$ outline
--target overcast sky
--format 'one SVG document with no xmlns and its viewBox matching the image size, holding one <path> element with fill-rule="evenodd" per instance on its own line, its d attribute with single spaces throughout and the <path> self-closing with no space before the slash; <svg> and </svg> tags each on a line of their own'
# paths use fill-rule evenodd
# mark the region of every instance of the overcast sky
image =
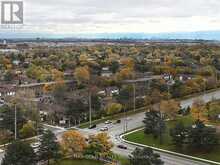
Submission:
<svg viewBox="0 0 220 165">
<path fill-rule="evenodd" d="M 24 0 L 24 25 L 23 30 L 33 32 L 68 33 L 97 33 L 110 32 L 108 33 L 117 32 L 143 32 L 148 33 L 171 32 L 205 31 L 208 30 L 220 30 L 220 0 Z"/>
</svg>

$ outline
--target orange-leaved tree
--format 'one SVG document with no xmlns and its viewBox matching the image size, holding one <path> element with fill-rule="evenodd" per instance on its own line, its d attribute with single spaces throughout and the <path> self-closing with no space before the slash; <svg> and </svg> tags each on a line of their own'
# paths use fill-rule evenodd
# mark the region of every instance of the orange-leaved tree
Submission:
<svg viewBox="0 0 220 165">
<path fill-rule="evenodd" d="M 85 147 L 86 147 L 86 143 L 85 138 L 77 131 L 72 130 L 65 132 L 62 136 L 61 144 L 64 154 L 66 154 L 70 156 L 77 157 L 77 156 L 81 156 L 84 151 Z"/>
</svg>

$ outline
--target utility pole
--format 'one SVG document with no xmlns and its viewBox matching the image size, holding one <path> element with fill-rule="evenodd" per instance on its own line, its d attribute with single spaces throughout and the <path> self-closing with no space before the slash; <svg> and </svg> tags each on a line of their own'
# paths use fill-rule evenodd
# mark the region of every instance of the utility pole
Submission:
<svg viewBox="0 0 220 165">
<path fill-rule="evenodd" d="M 17 110 L 16 103 L 14 109 L 15 107 L 15 114 L 14 112 L 15 117 L 14 115 L 15 119 L 14 121 L 14 125 L 15 129 L 14 127 L 15 131 L 15 141 L 17 138 Z"/>
<path fill-rule="evenodd" d="M 89 122 L 90 128 L 92 125 L 92 113 L 91 100 L 91 91 L 89 91 Z"/>
<path fill-rule="evenodd" d="M 133 108 L 135 112 L 136 109 L 136 86 L 134 82 L 133 84 L 133 103 L 134 101 Z"/>
<path fill-rule="evenodd" d="M 124 126 L 123 124 L 124 128 L 124 134 L 127 130 L 127 122 L 126 109 L 124 107 Z"/>
<path fill-rule="evenodd" d="M 204 79 L 204 87 L 203 94 L 205 97 L 206 89 L 206 79 Z"/>
</svg>

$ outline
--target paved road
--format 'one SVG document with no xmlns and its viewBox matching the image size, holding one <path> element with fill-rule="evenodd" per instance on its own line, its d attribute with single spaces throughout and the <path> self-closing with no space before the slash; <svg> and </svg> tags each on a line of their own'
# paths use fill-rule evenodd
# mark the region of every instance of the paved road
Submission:
<svg viewBox="0 0 220 165">
<path fill-rule="evenodd" d="M 206 102 L 208 102 L 214 99 L 220 99 L 220 90 L 212 92 L 206 94 L 202 94 L 202 95 L 187 99 L 181 102 L 181 106 L 184 107 L 186 107 L 191 106 L 194 101 L 194 100 L 199 99 L 201 99 L 205 101 Z"/>
<path fill-rule="evenodd" d="M 121 118 L 122 122 L 121 124 L 109 124 L 108 127 L 109 128 L 108 133 L 111 138 L 111 139 L 114 144 L 113 152 L 119 154 L 123 156 L 127 156 L 131 154 L 131 153 L 136 147 L 136 146 L 125 143 L 120 139 L 119 135 L 124 132 L 124 123 L 126 120 L 125 118 Z M 161 159 L 165 162 L 166 165 L 208 165 L 205 163 L 199 162 L 184 158 L 176 156 L 170 154 L 166 154 L 162 152 L 157 152 L 161 155 Z M 144 113 L 138 113 L 140 114 L 133 115 L 128 122 L 128 129 L 126 130 L 131 130 L 141 126 L 143 126 L 142 121 L 144 117 Z M 99 129 L 104 126 L 107 126 L 104 124 L 99 124 L 96 129 L 93 130 L 93 134 L 94 133 L 100 132 Z M 116 146 L 120 144 L 122 144 L 128 147 L 128 149 L 126 150 L 120 149 Z M 87 129 L 82 130 L 87 132 L 87 131 L 91 133 L 91 130 Z"/>
<path fill-rule="evenodd" d="M 4 151 L 0 149 L 0 165 L 2 160 L 3 159 L 4 153 Z"/>
<path fill-rule="evenodd" d="M 112 151 L 123 156 L 128 156 L 135 148 L 135 146 L 123 143 L 119 137 L 119 135 L 122 133 L 126 130 L 130 130 L 143 126 L 144 112 L 133 115 L 131 116 L 130 116 L 128 120 L 125 118 L 121 118 L 121 123 L 119 124 L 111 124 L 107 125 L 109 127 L 108 133 L 111 138 L 111 139 L 115 146 Z M 163 161 L 164 161 L 166 165 L 205 165 L 207 164 L 188 159 L 159 152 Z M 181 106 L 183 107 L 187 107 L 192 105 L 193 101 L 199 98 L 201 98 L 206 102 L 210 101 L 214 98 L 216 99 L 220 99 L 220 90 L 218 91 L 212 92 L 207 94 L 188 99 L 181 101 Z M 102 123 L 103 124 L 98 124 L 96 129 L 92 129 L 92 130 L 85 128 L 87 129 L 80 129 L 78 130 L 86 136 L 100 132 L 100 128 L 106 126 L 106 124 Z M 59 139 L 65 130 L 65 129 L 57 127 L 52 127 L 46 126 L 46 127 L 51 129 L 52 131 L 56 133 Z M 123 150 L 116 147 L 120 144 L 127 145 L 128 149 L 127 150 Z M 0 153 L 0 163 L 3 156 L 3 153 Z M 126 121 L 127 125 L 126 129 L 124 126 Z"/>
<path fill-rule="evenodd" d="M 109 130 L 108 129 L 108 133 L 110 136 L 112 141 L 115 145 L 114 149 L 113 147 L 113 152 L 117 153 L 124 156 L 127 156 L 137 147 L 129 144 L 125 144 L 124 141 L 123 143 L 119 137 L 120 134 L 127 130 L 127 131 L 143 126 L 142 120 L 143 121 L 145 115 L 144 112 L 133 115 L 132 116 L 131 115 L 127 121 L 125 117 L 121 119 L 121 124 L 111 124 L 107 125 L 103 123 L 97 125 L 97 128 L 92 130 L 86 129 L 82 130 L 85 132 L 94 133 L 100 132 L 99 129 L 105 126 L 108 126 Z M 166 165 L 205 165 L 206 163 L 199 162 L 188 159 L 159 152 L 162 158 Z M 195 100 L 199 98 L 203 99 L 206 102 L 208 102 L 215 98 L 216 99 L 220 99 L 220 90 L 218 91 L 213 92 L 203 95 L 197 96 L 193 98 L 188 99 L 181 101 L 181 104 L 182 108 L 185 108 L 192 105 L 194 101 Z M 120 144 L 127 145 L 128 149 L 127 150 L 123 150 L 116 147 Z M 127 123 L 127 128 L 125 127 L 125 123 Z"/>
</svg>

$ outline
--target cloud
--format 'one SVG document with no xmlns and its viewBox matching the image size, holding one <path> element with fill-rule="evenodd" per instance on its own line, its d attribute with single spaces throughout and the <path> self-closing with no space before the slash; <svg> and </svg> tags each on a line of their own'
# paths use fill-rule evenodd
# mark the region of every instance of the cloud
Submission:
<svg viewBox="0 0 220 165">
<path fill-rule="evenodd" d="M 62 33 L 79 33 L 86 32 L 84 33 L 107 32 L 161 32 L 182 31 L 205 30 L 220 30 L 220 23 L 212 20 L 220 20 L 220 0 L 55 0 L 24 0 L 24 10 L 25 14 L 24 17 L 25 25 L 23 30 L 36 31 L 46 31 Z"/>
</svg>

